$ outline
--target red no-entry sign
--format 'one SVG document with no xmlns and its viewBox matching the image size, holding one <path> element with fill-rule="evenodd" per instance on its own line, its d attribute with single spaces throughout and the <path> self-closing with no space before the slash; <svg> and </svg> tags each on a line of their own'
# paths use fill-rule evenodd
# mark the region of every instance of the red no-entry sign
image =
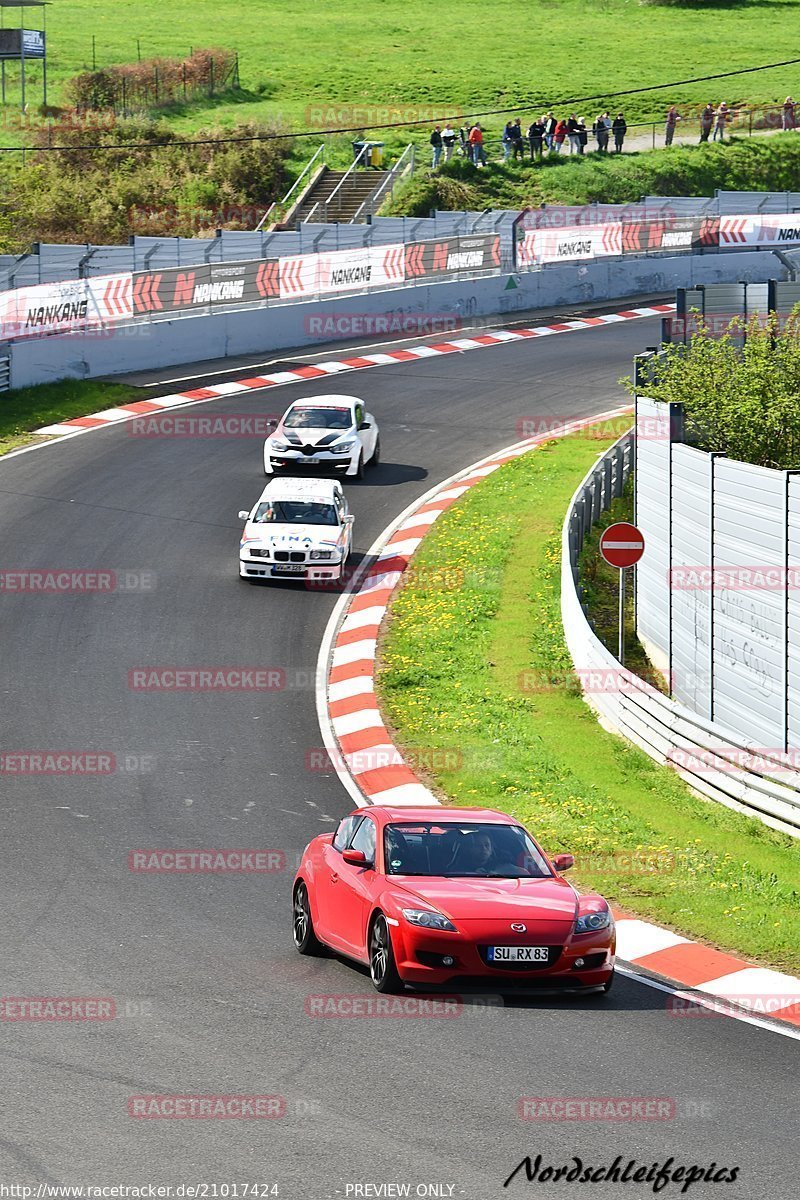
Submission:
<svg viewBox="0 0 800 1200">
<path fill-rule="evenodd" d="M 632 566 L 639 561 L 644 552 L 645 546 L 644 538 L 641 532 L 635 525 L 625 522 L 619 522 L 608 527 L 601 536 L 600 543 L 600 551 L 604 559 L 611 565 L 620 569 Z"/>
</svg>

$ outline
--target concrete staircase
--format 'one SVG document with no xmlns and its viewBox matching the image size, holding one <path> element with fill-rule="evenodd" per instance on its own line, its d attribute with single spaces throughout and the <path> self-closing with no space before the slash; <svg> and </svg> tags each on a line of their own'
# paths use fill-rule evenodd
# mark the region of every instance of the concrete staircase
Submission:
<svg viewBox="0 0 800 1200">
<path fill-rule="evenodd" d="M 282 226 L 291 228 L 310 217 L 313 222 L 350 223 L 363 202 L 371 197 L 386 175 L 385 171 L 373 168 L 358 169 L 350 172 L 348 179 L 332 199 L 331 197 L 347 173 L 323 167 L 308 190 L 301 197 L 297 205 L 285 218 Z"/>
</svg>

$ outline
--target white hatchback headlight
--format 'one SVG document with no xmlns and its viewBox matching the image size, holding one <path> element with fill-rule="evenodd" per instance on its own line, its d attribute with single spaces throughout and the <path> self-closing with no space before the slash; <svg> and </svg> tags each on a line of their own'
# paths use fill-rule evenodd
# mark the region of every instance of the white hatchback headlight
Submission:
<svg viewBox="0 0 800 1200">
<path fill-rule="evenodd" d="M 290 448 L 288 444 L 280 440 L 281 439 L 272 438 L 269 443 L 272 450 L 279 451 L 285 451 Z"/>
<path fill-rule="evenodd" d="M 348 453 L 352 450 L 354 443 L 353 439 L 347 441 L 338 443 L 331 447 L 332 453 Z"/>
</svg>

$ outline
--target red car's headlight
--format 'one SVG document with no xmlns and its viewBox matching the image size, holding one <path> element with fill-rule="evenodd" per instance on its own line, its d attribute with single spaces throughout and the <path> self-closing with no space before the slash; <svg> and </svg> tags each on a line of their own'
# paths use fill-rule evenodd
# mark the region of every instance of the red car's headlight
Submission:
<svg viewBox="0 0 800 1200">
<path fill-rule="evenodd" d="M 434 910 L 403 909 L 402 913 L 404 917 L 410 924 L 426 928 L 450 932 L 457 932 L 456 927 L 442 914 Z"/>
<path fill-rule="evenodd" d="M 576 920 L 574 932 L 578 934 L 593 932 L 602 930 L 610 926 L 612 920 L 610 910 L 607 909 L 603 911 L 590 911 L 579 915 Z"/>
</svg>

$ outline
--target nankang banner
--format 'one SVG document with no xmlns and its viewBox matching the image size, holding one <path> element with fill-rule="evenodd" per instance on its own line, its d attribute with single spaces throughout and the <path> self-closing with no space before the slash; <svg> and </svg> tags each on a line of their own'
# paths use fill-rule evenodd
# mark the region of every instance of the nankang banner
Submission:
<svg viewBox="0 0 800 1200">
<path fill-rule="evenodd" d="M 764 247 L 768 248 L 800 242 L 800 213 L 780 213 L 776 214 L 725 216 L 720 217 L 720 244 L 722 249 L 735 249 L 745 247 Z"/>
<path fill-rule="evenodd" d="M 247 260 L 240 262 L 222 262 L 181 269 L 177 268 L 153 272 L 136 272 L 133 277 L 133 306 L 136 314 L 167 312 L 196 308 L 205 308 L 221 305 L 241 305 L 260 302 L 279 295 L 278 260 Z"/>
<path fill-rule="evenodd" d="M 448 238 L 409 244 L 405 246 L 405 274 L 407 279 L 450 276 L 462 273 L 486 270 L 496 271 L 501 267 L 500 235 L 490 234 Z"/>
<path fill-rule="evenodd" d="M 132 316 L 131 289 L 131 274 L 121 274 L 32 286 L 0 293 L 0 340 L 7 340 L 79 331 L 98 330 Z"/>
</svg>

